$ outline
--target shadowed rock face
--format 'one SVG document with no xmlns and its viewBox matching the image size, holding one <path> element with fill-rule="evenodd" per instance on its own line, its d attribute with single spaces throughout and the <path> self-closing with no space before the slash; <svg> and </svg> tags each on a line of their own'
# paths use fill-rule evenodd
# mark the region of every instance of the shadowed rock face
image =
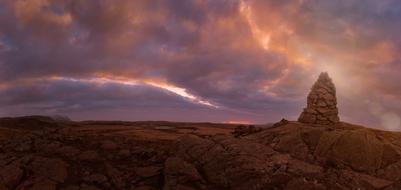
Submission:
<svg viewBox="0 0 401 190">
<path fill-rule="evenodd" d="M 164 166 L 164 190 L 183 189 L 199 190 L 204 189 L 218 190 L 222 189 L 245 190 L 283 189 L 288 190 L 305 189 L 328 190 L 340 189 L 344 190 L 353 189 L 399 189 L 398 182 L 401 178 L 400 165 L 400 150 L 397 146 L 399 134 L 388 132 L 378 131 L 340 122 L 332 126 L 313 127 L 308 124 L 290 121 L 274 127 L 263 129 L 258 132 L 236 138 L 228 135 L 220 135 L 204 138 L 192 135 L 179 138 L 170 149 L 172 151 Z"/>
<path fill-rule="evenodd" d="M 18 119 L 14 119 L 16 128 L 12 128 L 8 123 L 5 128 L 0 125 L 0 190 L 24 189 L 37 190 L 116 190 L 124 189 L 145 190 L 269 190 L 296 190 L 300 189 L 317 190 L 339 190 L 361 189 L 397 190 L 401 188 L 401 133 L 380 131 L 341 122 L 332 125 L 324 125 L 317 127 L 305 123 L 283 120 L 268 128 L 258 128 L 258 126 L 242 126 L 236 129 L 232 126 L 218 127 L 211 124 L 195 124 L 181 123 L 169 123 L 169 129 L 164 122 L 132 122 L 125 125 L 72 123 L 68 123 L 54 127 L 30 128 L 23 118 L 19 124 Z M 166 139 L 162 133 L 166 133 L 173 138 Z M 222 133 L 223 128 L 227 133 Z M 208 134 L 204 133 L 207 128 Z"/>
<path fill-rule="evenodd" d="M 298 121 L 304 123 L 311 124 L 326 125 L 330 125 L 338 123 L 339 121 L 336 96 L 336 90 L 334 85 L 331 79 L 326 72 L 320 74 L 318 79 L 313 86 L 308 96 L 307 101 L 307 106 L 299 117 Z"/>
</svg>

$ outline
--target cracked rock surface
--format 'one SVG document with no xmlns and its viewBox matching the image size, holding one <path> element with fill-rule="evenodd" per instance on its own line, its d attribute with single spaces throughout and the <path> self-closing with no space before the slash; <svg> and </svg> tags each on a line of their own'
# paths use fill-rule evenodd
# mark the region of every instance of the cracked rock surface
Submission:
<svg viewBox="0 0 401 190">
<path fill-rule="evenodd" d="M 171 155 L 165 163 L 165 189 L 175 189 L 179 187 L 183 189 L 247 189 L 251 190 L 264 189 L 393 189 L 399 188 L 398 184 L 401 176 L 399 172 L 394 173 L 394 169 L 400 167 L 400 148 L 398 144 L 398 140 L 390 142 L 384 139 L 394 135 L 392 138 L 400 135 L 389 132 L 378 131 L 340 122 L 335 126 L 318 128 L 296 122 L 289 122 L 280 126 L 262 130 L 244 137 L 237 138 L 225 135 L 218 135 L 206 139 L 195 136 L 185 136 L 178 139 L 173 146 Z"/>
<path fill-rule="evenodd" d="M 301 189 L 377 189 L 388 190 L 401 188 L 401 134 L 370 129 L 341 122 L 335 124 L 318 127 L 303 123 L 284 120 L 270 127 L 262 127 L 239 135 L 235 132 L 236 126 L 208 124 L 158 123 L 153 122 L 131 123 L 57 123 L 53 127 L 54 121 L 41 127 L 41 121 L 35 121 L 35 127 L 29 127 L 30 122 L 11 126 L 10 122 L 0 127 L 0 190 L 27 190 L 115 190 L 120 189 L 153 190 L 161 189 L 170 190 L 218 190 Z"/>
</svg>

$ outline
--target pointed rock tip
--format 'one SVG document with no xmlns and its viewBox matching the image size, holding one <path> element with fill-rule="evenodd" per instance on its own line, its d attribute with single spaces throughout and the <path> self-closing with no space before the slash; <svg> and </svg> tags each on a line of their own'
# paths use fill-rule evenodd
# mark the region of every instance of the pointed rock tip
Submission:
<svg viewBox="0 0 401 190">
<path fill-rule="evenodd" d="M 328 72 L 321 72 L 318 78 L 318 81 L 332 81 L 332 80 L 329 75 Z"/>
<path fill-rule="evenodd" d="M 321 72 L 319 76 L 319 78 L 323 77 L 328 78 L 330 78 L 328 74 L 328 72 Z"/>
</svg>

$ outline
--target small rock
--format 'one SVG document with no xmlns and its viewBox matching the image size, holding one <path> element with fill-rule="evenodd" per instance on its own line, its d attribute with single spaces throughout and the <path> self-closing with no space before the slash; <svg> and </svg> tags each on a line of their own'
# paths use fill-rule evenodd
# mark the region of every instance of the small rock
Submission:
<svg viewBox="0 0 401 190">
<path fill-rule="evenodd" d="M 308 189 L 309 190 L 326 190 L 327 188 L 323 185 L 315 182 L 309 181 L 304 178 L 295 178 L 297 179 L 293 179 L 286 185 L 285 189 L 290 190 Z"/>
<path fill-rule="evenodd" d="M 139 176 L 145 178 L 154 176 L 159 175 L 162 168 L 160 167 L 151 166 L 147 167 L 139 167 L 134 169 L 135 173 Z"/>
<path fill-rule="evenodd" d="M 112 166 L 108 164 L 105 165 L 107 175 L 111 180 L 111 181 L 114 185 L 115 186 L 120 189 L 123 189 L 124 185 L 125 186 L 123 177 L 123 173 Z"/>
<path fill-rule="evenodd" d="M 5 186 L 11 189 L 11 188 L 15 186 L 19 183 L 23 176 L 23 171 L 16 162 L 13 162 L 13 163 L 6 166 L 0 169 L 0 184 L 4 184 L 4 186 Z"/>
<path fill-rule="evenodd" d="M 131 154 L 130 150 L 126 149 L 123 149 L 119 151 L 118 154 L 119 157 L 124 158 L 129 157 Z"/>
<path fill-rule="evenodd" d="M 83 184 L 80 186 L 80 190 L 100 190 L 100 189 L 94 186 L 86 185 L 87 184 Z"/>
<path fill-rule="evenodd" d="M 202 178 L 195 167 L 195 166 L 177 157 L 171 157 L 166 160 L 165 165 L 165 182 L 164 189 L 167 190 L 171 190 L 178 189 L 178 185 L 183 184 L 202 184 Z"/>
<path fill-rule="evenodd" d="M 289 123 L 289 121 L 284 118 L 282 119 L 278 122 L 272 125 L 274 126 L 271 127 L 277 127 L 285 125 Z"/>
<path fill-rule="evenodd" d="M 140 187 L 135 187 L 131 190 L 154 190 L 156 189 L 150 186 L 138 186 Z"/>
<path fill-rule="evenodd" d="M 65 188 L 60 189 L 63 190 L 80 190 L 80 187 L 78 186 L 69 186 Z"/>
<path fill-rule="evenodd" d="M 89 176 L 84 178 L 85 181 L 95 183 L 102 184 L 106 182 L 107 182 L 107 177 L 103 176 L 105 175 L 99 174 L 93 174 Z"/>
<path fill-rule="evenodd" d="M 58 182 L 64 182 L 68 175 L 68 171 L 67 169 L 69 165 L 67 163 L 60 159 L 47 158 L 43 157 L 36 157 L 31 164 L 30 167 L 34 175 L 34 177 L 48 179 Z"/>
<path fill-rule="evenodd" d="M 245 136 L 251 134 L 259 132 L 262 130 L 260 127 L 257 127 L 253 125 L 240 125 L 235 128 L 235 130 L 231 133 L 236 137 Z"/>
<path fill-rule="evenodd" d="M 25 189 L 34 190 L 56 190 L 56 184 L 54 181 L 47 179 L 43 179 L 37 178 L 39 179 L 34 179 L 28 180 L 16 188 L 18 189 L 25 190 Z"/>
<path fill-rule="evenodd" d="M 31 149 L 32 148 L 30 143 L 28 142 L 24 142 L 26 143 L 22 143 L 18 145 L 14 148 L 15 151 L 22 152 L 30 151 Z"/>
<path fill-rule="evenodd" d="M 114 150 L 118 148 L 117 144 L 112 141 L 108 140 L 104 141 L 103 141 L 100 147 L 105 150 Z"/>
<path fill-rule="evenodd" d="M 74 157 L 80 153 L 80 150 L 74 147 L 70 146 L 62 146 L 57 152 L 62 155 L 70 158 Z"/>
<path fill-rule="evenodd" d="M 100 158 L 97 152 L 92 150 L 87 151 L 83 152 L 78 156 L 80 160 L 85 161 L 96 161 L 100 159 Z"/>
</svg>

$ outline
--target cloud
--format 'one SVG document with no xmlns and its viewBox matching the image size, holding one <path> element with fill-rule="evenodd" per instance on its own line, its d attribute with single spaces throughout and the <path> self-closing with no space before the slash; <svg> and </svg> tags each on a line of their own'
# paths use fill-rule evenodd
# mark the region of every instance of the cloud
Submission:
<svg viewBox="0 0 401 190">
<path fill-rule="evenodd" d="M 3 115 L 37 114 L 52 115 L 69 115 L 81 120 L 90 119 L 133 120 L 150 120 L 154 119 L 163 120 L 200 121 L 210 121 L 221 122 L 247 116 L 253 119 L 260 119 L 260 117 L 245 113 L 241 113 L 234 110 L 220 109 L 193 101 L 184 96 L 179 96 L 171 91 L 166 91 L 162 88 L 142 83 L 127 83 L 119 81 L 95 79 L 94 80 L 58 79 L 53 78 L 27 82 L 23 84 L 0 89 L 0 94 L 3 98 L 0 101 Z"/>
<path fill-rule="evenodd" d="M 399 78 L 396 72 L 399 68 L 401 43 L 399 36 L 401 29 L 400 16 L 401 4 L 396 0 L 352 0 L 348 1 L 310 0 L 295 1 L 251 0 L 182 1 L 170 0 L 161 1 L 151 0 L 94 1 L 90 0 L 77 1 L 65 0 L 50 1 L 46 0 L 16 1 L 6 0 L 0 4 L 0 44 L 0 86 L 7 95 L 1 102 L 17 114 L 27 113 L 20 106 L 35 105 L 52 105 L 56 102 L 65 102 L 56 106 L 60 110 L 87 110 L 87 117 L 108 114 L 92 107 L 101 106 L 119 112 L 133 113 L 140 109 L 151 109 L 155 116 L 159 111 L 171 107 L 165 102 L 176 102 L 180 106 L 170 109 L 171 113 L 177 113 L 181 110 L 190 110 L 194 113 L 210 109 L 188 102 L 176 101 L 183 97 L 176 94 L 165 95 L 166 89 L 151 89 L 144 87 L 109 86 L 92 86 L 80 83 L 47 81 L 46 86 L 33 82 L 27 86 L 25 81 L 38 81 L 51 78 L 73 78 L 81 82 L 91 78 L 102 77 L 173 85 L 198 98 L 219 106 L 220 110 L 214 110 L 219 119 L 266 122 L 284 117 L 295 119 L 303 107 L 308 90 L 319 72 L 327 70 L 333 78 L 337 86 L 341 113 L 344 118 L 353 122 L 381 126 L 381 117 L 362 112 L 357 114 L 356 110 L 367 110 L 368 106 L 365 101 L 380 102 L 389 112 L 399 114 L 401 110 L 393 105 L 400 105 L 401 87 L 396 82 Z M 109 90 L 118 90 L 122 96 L 111 96 L 105 92 Z M 77 99 L 67 91 L 81 91 Z M 130 98 L 142 100 L 142 104 L 130 102 Z M 38 93 L 45 88 L 54 90 L 44 94 Z M 235 118 L 226 118 L 235 111 Z M 168 114 L 170 118 L 180 119 L 172 114 Z M 152 102 L 144 97 L 153 97 Z M 1 51 L 5 47 L 12 47 L 5 51 Z M 76 109 L 71 105 L 81 105 Z M 67 95 L 58 97 L 58 93 Z M 30 94 L 28 100 L 25 94 Z"/>
</svg>

